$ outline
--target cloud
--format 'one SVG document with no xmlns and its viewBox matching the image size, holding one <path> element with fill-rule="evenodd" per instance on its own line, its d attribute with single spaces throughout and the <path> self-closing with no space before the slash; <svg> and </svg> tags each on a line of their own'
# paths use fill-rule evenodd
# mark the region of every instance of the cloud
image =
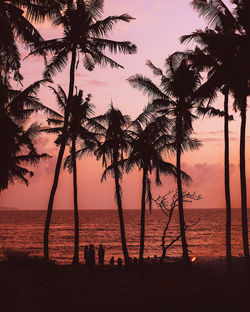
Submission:
<svg viewBox="0 0 250 312">
<path fill-rule="evenodd" d="M 89 85 L 96 86 L 110 87 L 110 84 L 106 82 L 94 79 L 90 80 L 87 81 L 87 82 Z"/>
<path fill-rule="evenodd" d="M 224 132 L 223 130 L 219 130 L 215 131 L 212 131 L 199 133 L 199 135 L 213 135 L 222 134 L 223 136 Z M 233 131 L 229 130 L 229 134 L 235 134 L 235 131 Z M 197 132 L 196 134 L 198 134 Z"/>
<path fill-rule="evenodd" d="M 78 72 L 76 72 L 75 75 L 75 77 L 80 78 L 87 77 L 88 75 L 84 73 Z"/>
<path fill-rule="evenodd" d="M 220 142 L 224 141 L 224 138 L 219 138 L 213 137 L 215 138 L 211 137 L 208 137 L 204 138 L 200 138 L 201 142 Z M 237 141 L 238 139 L 234 137 L 229 137 L 229 140 L 232 141 Z"/>
<path fill-rule="evenodd" d="M 196 201 L 190 204 L 186 202 L 185 207 L 190 208 L 225 208 L 224 181 L 224 168 L 223 164 L 218 163 L 210 164 L 206 162 L 200 163 L 196 163 L 192 165 L 184 162 L 182 165 L 182 170 L 191 176 L 192 182 L 183 184 L 183 190 L 186 190 L 192 193 L 195 192 L 202 195 L 203 199 L 204 200 Z M 239 189 L 238 185 L 236 185 L 238 181 L 237 177 L 238 173 L 237 166 L 233 164 L 230 164 L 231 187 L 232 201 L 232 208 L 239 208 Z M 165 177 L 162 180 L 162 187 L 157 187 L 152 183 L 153 197 L 157 197 L 158 195 L 162 195 L 166 193 L 170 190 L 175 191 L 177 187 L 176 182 L 173 178 Z M 153 176 L 152 181 L 153 183 Z"/>
<path fill-rule="evenodd" d="M 220 138 L 214 138 L 209 137 L 205 138 L 203 138 L 202 137 L 201 142 L 220 142 L 224 139 Z"/>
</svg>

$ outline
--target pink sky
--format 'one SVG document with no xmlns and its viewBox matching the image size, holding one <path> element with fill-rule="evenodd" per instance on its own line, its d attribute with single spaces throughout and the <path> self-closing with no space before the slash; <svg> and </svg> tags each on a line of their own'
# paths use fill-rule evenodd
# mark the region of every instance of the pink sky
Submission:
<svg viewBox="0 0 250 312">
<path fill-rule="evenodd" d="M 76 84 L 86 92 L 94 94 L 92 101 L 96 106 L 96 114 L 104 113 L 112 99 L 115 106 L 135 118 L 147 103 L 147 98 L 129 85 L 126 79 L 133 74 L 140 73 L 154 79 L 150 71 L 145 65 L 145 60 L 150 59 L 156 66 L 163 67 L 165 57 L 178 50 L 184 50 L 185 46 L 180 45 L 178 39 L 182 34 L 188 34 L 197 29 L 205 27 L 205 23 L 188 4 L 190 0 L 161 0 L 157 1 L 145 0 L 105 0 L 105 15 L 118 15 L 126 12 L 137 19 L 129 23 L 119 23 L 111 37 L 118 40 L 129 40 L 137 45 L 138 51 L 137 55 L 127 56 L 118 55 L 113 57 L 126 68 L 117 70 L 97 68 L 92 72 L 88 72 L 79 65 L 76 76 Z M 223 171 L 223 119 L 204 119 L 195 123 L 196 137 L 203 141 L 203 146 L 199 151 L 186 153 L 183 157 L 183 169 L 192 176 L 193 182 L 187 188 L 202 194 L 204 199 L 188 207 L 203 208 L 220 208 L 225 206 L 224 200 Z M 29 188 L 22 184 L 17 183 L 1 194 L 0 206 L 16 207 L 20 209 L 46 209 L 49 195 L 56 158 L 54 157 L 50 160 L 41 162 L 39 167 L 35 169 L 35 177 L 31 178 Z M 113 179 L 109 179 L 101 184 L 100 179 L 102 170 L 101 165 L 91 158 L 78 161 L 79 193 L 79 209 L 109 209 L 115 207 Z M 239 170 L 239 118 L 235 113 L 235 121 L 230 122 L 231 146 L 231 179 L 232 203 L 234 208 L 240 207 Z M 124 208 L 138 209 L 140 204 L 141 189 L 140 178 L 141 174 L 136 173 L 124 177 L 123 188 Z M 72 186 L 72 177 L 63 170 L 55 200 L 55 209 L 72 209 L 73 205 Z M 43 63 L 42 58 L 29 58 L 23 62 L 22 72 L 25 77 L 25 84 L 30 83 L 42 77 Z M 51 137 L 43 137 L 39 143 L 42 148 L 53 155 L 57 153 Z M 42 88 L 40 94 L 42 101 L 47 105 L 55 108 L 55 102 L 51 93 L 48 89 Z M 64 89 L 68 89 L 68 67 L 54 78 L 54 82 L 61 84 Z M 165 180 L 164 186 L 160 188 L 153 187 L 153 192 L 155 196 L 166 193 L 169 189 L 176 189 L 173 181 Z M 46 38 L 52 38 L 57 36 L 61 33 L 53 29 L 47 24 L 38 27 Z M 249 129 L 247 129 L 247 148 L 246 163 L 249 163 Z M 223 99 L 219 97 L 216 106 L 221 107 Z"/>
</svg>

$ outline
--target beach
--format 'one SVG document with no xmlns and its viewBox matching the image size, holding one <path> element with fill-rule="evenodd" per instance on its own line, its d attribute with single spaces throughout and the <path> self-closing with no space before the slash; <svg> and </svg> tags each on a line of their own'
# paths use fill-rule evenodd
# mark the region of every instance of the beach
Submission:
<svg viewBox="0 0 250 312">
<path fill-rule="evenodd" d="M 63 265 L 56 265 L 46 266 L 39 264 L 30 265 L 1 263 L 0 268 L 0 291 L 1 295 L 0 310 L 5 312 L 28 311 L 117 311 L 121 312 L 130 311 L 235 311 L 245 308 L 248 312 L 250 308 L 249 284 L 246 277 L 243 259 L 238 258 L 234 260 L 232 277 L 226 277 L 225 262 L 221 260 L 206 261 L 195 263 L 190 267 L 185 266 L 182 262 L 165 263 L 154 266 L 144 266 L 142 271 L 139 266 L 127 268 L 120 268 L 107 266 L 94 268 L 90 270 L 84 265 L 75 266 Z"/>
</svg>

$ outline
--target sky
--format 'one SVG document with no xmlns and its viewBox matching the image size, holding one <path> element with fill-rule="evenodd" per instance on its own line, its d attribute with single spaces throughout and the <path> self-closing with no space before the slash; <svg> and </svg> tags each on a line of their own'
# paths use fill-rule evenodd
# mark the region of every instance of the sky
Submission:
<svg viewBox="0 0 250 312">
<path fill-rule="evenodd" d="M 138 53 L 134 55 L 114 55 L 114 59 L 124 66 L 124 69 L 113 69 L 96 67 L 93 72 L 89 72 L 79 65 L 76 74 L 76 85 L 83 90 L 85 94 L 92 93 L 92 103 L 96 105 L 96 114 L 104 113 L 111 101 L 125 114 L 129 114 L 134 119 L 148 103 L 148 98 L 128 84 L 127 78 L 137 73 L 145 75 L 158 82 L 144 63 L 149 58 L 155 66 L 163 68 L 165 59 L 175 51 L 182 51 L 194 45 L 185 46 L 179 43 L 180 35 L 189 34 L 197 29 L 204 29 L 206 24 L 189 5 L 190 0 L 105 0 L 104 16 L 128 13 L 136 19 L 128 23 L 119 22 L 109 38 L 122 41 L 128 40 L 136 44 L 138 48 Z M 218 118 L 209 119 L 205 118 L 194 123 L 195 132 L 194 136 L 202 141 L 203 145 L 199 151 L 185 153 L 182 158 L 182 169 L 192 176 L 193 182 L 183 188 L 202 195 L 203 199 L 191 204 L 186 204 L 187 208 L 225 208 L 224 191 L 224 171 L 223 164 L 224 154 L 223 131 L 223 120 Z M 21 209 L 47 209 L 48 200 L 51 187 L 58 149 L 53 142 L 53 137 L 42 136 L 37 143 L 40 151 L 45 151 L 53 156 L 51 159 L 41 162 L 38 167 L 33 169 L 35 174 L 28 188 L 23 183 L 16 183 L 0 195 L 0 207 L 15 207 Z M 100 180 L 103 169 L 101 163 L 90 157 L 78 162 L 79 209 L 115 209 L 114 190 L 114 181 L 110 178 L 100 184 Z M 234 121 L 230 121 L 230 157 L 232 208 L 240 208 L 239 149 L 239 141 L 240 121 L 238 113 L 234 113 Z M 124 176 L 122 183 L 124 205 L 125 209 L 140 209 L 141 183 L 142 173 L 137 171 L 132 174 Z M 54 209 L 73 209 L 73 197 L 72 176 L 62 169 L 57 193 L 56 193 Z M 23 61 L 22 72 L 25 78 L 24 86 L 42 78 L 43 60 L 37 57 L 31 57 Z M 177 188 L 172 178 L 163 178 L 163 187 L 152 186 L 153 194 L 155 198 Z M 48 88 L 42 87 L 39 96 L 44 104 L 56 109 L 55 99 Z M 46 39 L 53 38 L 60 36 L 60 30 L 52 28 L 48 23 L 38 26 L 39 30 Z M 69 68 L 67 67 L 53 79 L 55 84 L 60 84 L 67 92 L 69 80 Z M 247 127 L 246 156 L 248 190 L 250 188 L 249 173 L 249 145 L 250 133 Z M 217 108 L 222 108 L 223 99 L 220 95 L 215 104 Z M 40 115 L 35 118 L 44 124 L 44 119 Z M 22 48 L 22 56 L 27 55 L 26 51 Z M 176 159 L 172 158 L 168 160 L 174 163 Z M 232 111 L 232 98 L 229 105 Z"/>
</svg>

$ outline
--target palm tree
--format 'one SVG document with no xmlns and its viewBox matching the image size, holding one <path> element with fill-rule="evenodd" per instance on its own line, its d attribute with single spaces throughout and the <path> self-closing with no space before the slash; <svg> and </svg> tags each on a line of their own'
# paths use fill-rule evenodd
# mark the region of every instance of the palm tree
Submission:
<svg viewBox="0 0 250 312">
<path fill-rule="evenodd" d="M 233 56 L 227 70 L 230 74 L 229 78 L 230 88 L 234 96 L 235 102 L 235 108 L 239 109 L 241 117 L 240 144 L 240 168 L 241 190 L 242 231 L 244 256 L 245 256 L 249 278 L 250 276 L 250 264 L 248 238 L 247 204 L 246 178 L 245 167 L 245 142 L 247 97 L 249 94 L 249 87 L 248 83 L 250 76 L 249 59 L 250 46 L 249 42 L 250 30 L 250 24 L 248 18 L 250 11 L 249 1 L 243 0 L 236 0 L 232 2 L 237 5 L 233 14 L 221 0 L 213 0 L 208 3 L 201 1 L 192 1 L 192 6 L 199 12 L 200 16 L 204 16 L 209 22 L 211 27 L 218 29 L 228 29 L 228 40 L 231 40 L 230 52 Z M 224 50 L 224 54 L 229 51 Z"/>
<path fill-rule="evenodd" d="M 90 95 L 83 101 L 83 93 L 80 89 L 79 92 L 74 95 L 69 106 L 69 122 L 67 132 L 67 144 L 70 145 L 70 155 L 65 158 L 64 167 L 68 169 L 71 174 L 73 170 L 74 208 L 75 234 L 73 264 L 79 264 L 79 220 L 78 203 L 77 180 L 77 169 L 76 160 L 77 156 L 80 157 L 86 152 L 93 151 L 96 145 L 95 135 L 88 130 L 86 123 L 93 112 L 91 103 L 90 102 Z M 61 144 L 64 119 L 64 115 L 56 112 L 54 112 L 55 117 L 47 119 L 49 125 L 55 126 L 42 130 L 45 132 L 59 135 L 58 136 L 55 142 L 57 145 Z M 64 113 L 67 105 L 67 97 L 62 87 L 58 86 L 58 90 L 51 88 L 56 96 L 58 105 L 62 113 Z M 81 146 L 80 151 L 76 152 L 76 145 L 78 141 Z"/>
<path fill-rule="evenodd" d="M 0 159 L 2 164 L 4 164 L 4 170 L 1 170 L 3 175 L 1 175 L 0 184 L 0 192 L 8 188 L 9 184 L 13 184 L 18 180 L 25 183 L 28 187 L 29 183 L 28 178 L 32 177 L 35 174 L 28 168 L 23 167 L 24 162 L 29 165 L 38 165 L 40 160 L 48 158 L 50 156 L 46 153 L 38 153 L 35 144 L 36 137 L 40 134 L 40 125 L 36 123 L 33 123 L 26 129 L 23 127 L 14 123 L 11 119 L 5 118 L 1 115 L 1 123 L 9 132 L 7 136 L 2 140 L 3 146 L 7 146 L 11 149 L 6 153 L 2 153 Z"/>
<path fill-rule="evenodd" d="M 0 100 L 0 140 L 2 148 L 0 155 L 0 191 L 8 188 L 9 183 L 13 183 L 18 179 L 23 181 L 28 185 L 27 175 L 33 176 L 33 172 L 21 166 L 24 162 L 32 164 L 38 164 L 39 160 L 48 157 L 48 155 L 44 153 L 40 154 L 35 147 L 35 140 L 39 133 L 40 126 L 35 123 L 32 124 L 25 130 L 25 123 L 30 115 L 34 112 L 40 110 L 44 110 L 51 114 L 50 110 L 41 104 L 36 96 L 41 84 L 45 83 L 45 80 L 38 81 L 29 86 L 25 89 L 21 91 L 12 89 L 8 82 L 3 83 L 0 78 L 0 91 L 1 95 Z"/>
<path fill-rule="evenodd" d="M 128 128 L 130 124 L 130 118 L 126 115 L 122 115 L 122 113 L 111 104 L 107 112 L 103 115 L 95 117 L 90 120 L 90 125 L 100 137 L 100 140 L 95 151 L 95 154 L 98 159 L 102 158 L 102 165 L 106 168 L 102 176 L 101 182 L 110 174 L 115 179 L 115 197 L 116 199 L 119 217 L 122 248 L 125 261 L 125 265 L 129 263 L 129 255 L 127 246 L 123 213 L 121 190 L 120 181 L 122 177 L 122 172 L 121 163 L 123 160 L 123 156 L 128 152 L 131 139 Z M 108 165 L 108 161 L 110 161 L 110 165 Z"/>
<path fill-rule="evenodd" d="M 152 69 L 153 73 L 161 78 L 161 83 L 158 88 L 150 79 L 139 74 L 133 76 L 128 79 L 132 86 L 142 91 L 153 99 L 152 105 L 156 107 L 162 115 L 174 116 L 174 126 L 172 130 L 175 137 L 171 147 L 176 151 L 177 184 L 178 190 L 179 216 L 181 235 L 183 254 L 183 259 L 185 263 L 191 263 L 188 254 L 188 246 L 186 241 L 182 189 L 181 164 L 181 154 L 187 149 L 195 150 L 201 145 L 198 140 L 189 138 L 193 131 L 192 121 L 197 118 L 192 112 L 198 100 L 195 96 L 195 92 L 200 85 L 201 78 L 199 72 L 192 69 L 183 53 L 176 53 L 168 57 L 165 62 L 166 69 L 164 74 L 162 70 L 156 67 L 149 61 L 147 61 L 147 65 Z"/>
<path fill-rule="evenodd" d="M 166 150 L 168 146 L 172 147 L 170 143 L 171 138 L 168 127 L 170 122 L 165 116 L 156 117 L 149 122 L 144 126 L 137 120 L 132 124 L 135 129 L 134 134 L 134 139 L 131 144 L 131 151 L 127 160 L 126 161 L 126 171 L 129 172 L 136 166 L 143 172 L 142 177 L 142 186 L 141 209 L 141 222 L 140 243 L 139 260 L 140 264 L 143 264 L 145 233 L 145 217 L 146 197 L 149 204 L 149 208 L 151 212 L 152 199 L 151 190 L 151 184 L 150 175 L 155 171 L 155 181 L 157 185 L 161 185 L 160 174 L 177 176 L 177 168 L 170 163 L 163 160 L 162 153 Z M 180 172 L 184 179 L 188 180 L 189 178 L 185 173 Z"/>
<path fill-rule="evenodd" d="M 207 29 L 203 31 L 200 30 L 189 35 L 181 37 L 181 42 L 188 42 L 193 39 L 202 49 L 197 47 L 194 52 L 188 52 L 188 56 L 194 66 L 200 70 L 204 70 L 208 71 L 208 81 L 201 86 L 199 91 L 203 98 L 209 98 L 210 104 L 216 97 L 218 91 L 222 92 L 224 96 L 224 114 L 223 114 L 209 105 L 208 107 L 202 109 L 202 113 L 204 114 L 224 116 L 224 143 L 225 147 L 224 156 L 224 172 L 225 190 L 226 212 L 226 254 L 228 274 L 230 274 L 232 264 L 231 241 L 231 208 L 230 185 L 229 156 L 229 126 L 228 126 L 230 118 L 228 108 L 228 104 L 230 88 L 231 74 L 231 64 L 234 54 L 230 37 L 233 30 L 227 27 L 221 28 L 221 30 L 218 26 L 216 30 Z"/>
<path fill-rule="evenodd" d="M 136 52 L 136 46 L 127 41 L 121 42 L 106 39 L 107 35 L 113 28 L 118 21 L 130 22 L 133 18 L 126 14 L 118 16 L 110 16 L 102 20 L 100 18 L 103 11 L 104 0 L 91 0 L 87 1 L 79 0 L 77 1 L 67 1 L 67 8 L 63 13 L 59 12 L 53 16 L 53 25 L 63 27 L 63 37 L 42 42 L 39 47 L 34 44 L 32 54 L 36 54 L 45 56 L 52 51 L 53 56 L 52 60 L 46 67 L 44 74 L 47 78 L 53 75 L 58 71 L 60 71 L 66 66 L 69 56 L 71 57 L 70 74 L 69 88 L 67 100 L 67 104 L 65 109 L 63 130 L 62 135 L 62 139 L 56 165 L 53 183 L 49 200 L 44 233 L 44 258 L 47 263 L 49 260 L 49 252 L 48 247 L 49 229 L 54 199 L 58 183 L 61 165 L 67 140 L 66 135 L 66 130 L 68 127 L 68 118 L 69 116 L 68 107 L 71 102 L 73 95 L 75 76 L 75 71 L 78 64 L 78 57 L 81 53 L 83 57 L 83 65 L 88 71 L 93 70 L 96 64 L 103 66 L 109 65 L 113 68 L 118 68 L 122 66 L 104 54 L 106 48 L 112 53 L 120 52 L 126 54 L 132 54 Z"/>
<path fill-rule="evenodd" d="M 33 0 L 29 1 L 23 0 L 15 0 L 11 1 L 7 0 L 2 0 L 0 3 L 0 27 L 1 31 L 0 36 L 0 76 L 8 78 L 8 77 L 13 71 L 13 78 L 18 81 L 22 80 L 22 76 L 19 71 L 21 65 L 20 62 L 21 57 L 17 42 L 20 41 L 26 46 L 42 42 L 42 38 L 40 34 L 31 22 L 32 21 L 39 22 L 43 21 L 46 16 L 50 16 L 62 8 L 63 1 L 47 0 Z"/>
</svg>

